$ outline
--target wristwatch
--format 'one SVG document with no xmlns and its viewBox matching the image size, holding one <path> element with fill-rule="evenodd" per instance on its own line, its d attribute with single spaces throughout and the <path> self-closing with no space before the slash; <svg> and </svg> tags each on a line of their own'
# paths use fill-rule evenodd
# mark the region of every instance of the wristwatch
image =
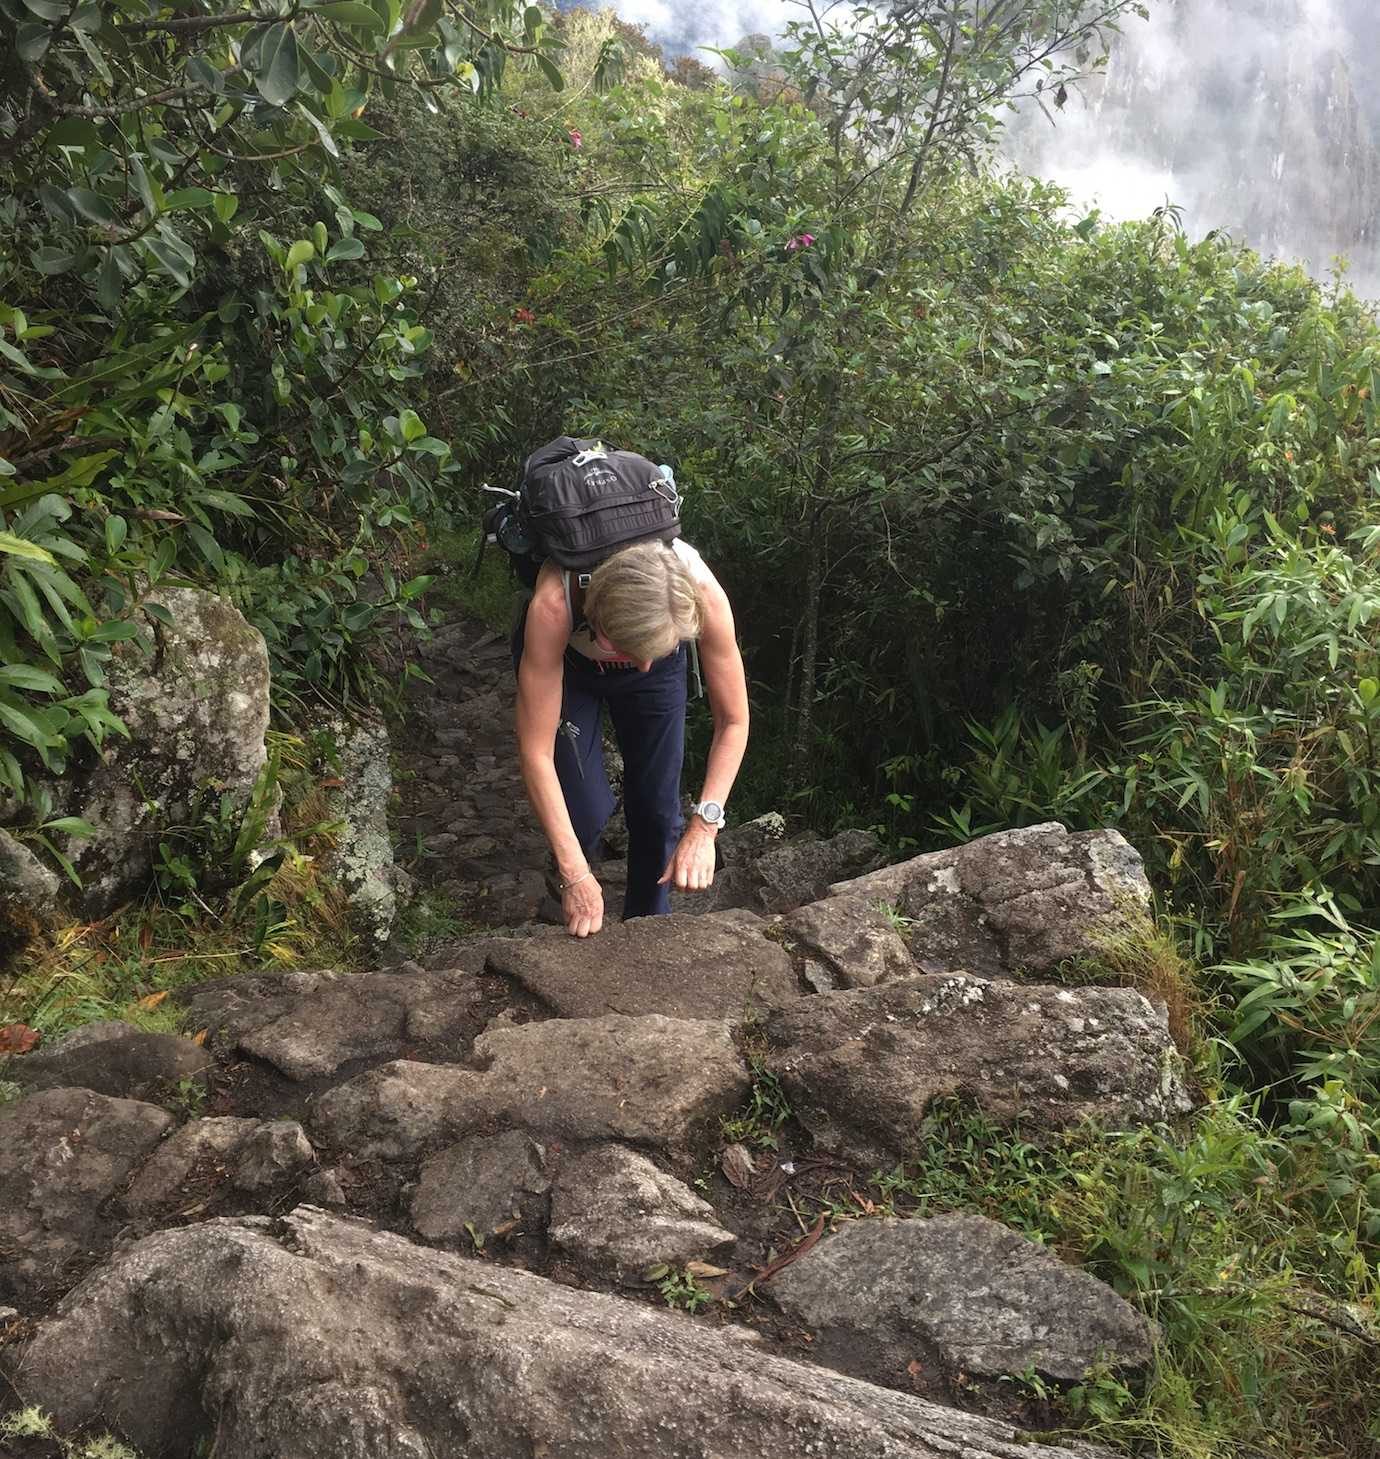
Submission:
<svg viewBox="0 0 1380 1459">
<path fill-rule="evenodd" d="M 691 807 L 691 813 L 698 816 L 708 825 L 720 830 L 726 823 L 723 805 L 715 801 L 707 800 L 696 804 Z"/>
</svg>

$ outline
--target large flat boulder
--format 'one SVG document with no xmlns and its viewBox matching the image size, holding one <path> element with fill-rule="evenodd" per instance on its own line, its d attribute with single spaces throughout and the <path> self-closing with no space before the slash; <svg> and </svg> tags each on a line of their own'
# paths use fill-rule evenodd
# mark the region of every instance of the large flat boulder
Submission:
<svg viewBox="0 0 1380 1459">
<path fill-rule="evenodd" d="M 49 1090 L 0 1106 L 0 1146 L 5 1152 L 5 1174 L 0 1183 L 0 1299 L 25 1300 L 66 1284 L 72 1271 L 113 1241 L 119 1224 L 105 1206 L 173 1124 L 172 1116 L 153 1105 L 104 1096 L 83 1088 Z"/>
<path fill-rule="evenodd" d="M 786 920 L 786 932 L 828 954 L 867 926 L 902 930 L 913 961 L 922 972 L 962 972 L 986 978 L 1046 976 L 1062 963 L 1095 958 L 1108 941 L 1143 931 L 1152 895 L 1139 856 L 1117 831 L 1068 832 L 1062 825 L 1052 823 L 986 836 L 962 846 L 928 854 L 832 886 L 828 897 L 801 918 Z"/>
<path fill-rule="evenodd" d="M 401 1159 L 475 1133 L 520 1128 L 538 1140 L 576 1143 L 616 1140 L 673 1151 L 685 1149 L 719 1117 L 730 1113 L 747 1094 L 748 1072 L 727 1023 L 613 1015 L 595 1019 L 564 1019 L 492 1029 L 474 1042 L 480 1070 L 398 1061 L 370 1071 L 324 1093 L 313 1104 L 312 1127 L 323 1142 L 360 1158 Z"/>
<path fill-rule="evenodd" d="M 188 1453 L 209 1436 L 228 1455 L 270 1454 L 276 1459 L 424 1459 L 462 1453 L 469 1459 L 748 1459 L 812 1455 L 845 1459 L 1029 1459 L 1029 1443 L 1008 1426 L 768 1354 L 737 1333 L 411 1243 L 302 1206 L 287 1217 L 222 1220 L 154 1235 L 130 1247 L 72 1294 L 7 1366 L 22 1399 L 52 1414 L 63 1432 L 98 1421 L 113 1425 L 144 1453 Z M 1067 1441 L 1040 1446 L 1043 1459 L 1093 1459 L 1104 1451 Z"/>
<path fill-rule="evenodd" d="M 748 911 L 736 910 L 704 916 L 677 914 L 660 918 L 641 918 L 610 926 L 598 938 L 512 940 L 490 950 L 488 969 L 510 978 L 563 1018 L 592 1018 L 611 1013 L 633 1016 L 655 1013 L 678 1019 L 740 1018 L 751 1008 L 776 1007 L 793 1000 L 802 993 L 784 948 L 763 936 L 765 923 Z"/>
<path fill-rule="evenodd" d="M 852 1221 L 775 1276 L 766 1290 L 787 1315 L 816 1333 L 814 1356 L 846 1371 L 867 1372 L 881 1355 L 894 1364 L 895 1381 L 904 1382 L 907 1362 L 917 1359 L 927 1368 L 993 1378 L 1033 1371 L 1047 1378 L 1075 1382 L 1101 1362 L 1123 1371 L 1141 1371 L 1151 1362 L 1153 1333 L 1149 1323 L 1105 1284 L 1064 1262 L 1024 1236 L 980 1215 L 953 1213 L 928 1219 Z"/>
<path fill-rule="evenodd" d="M 1117 1128 L 1160 1122 L 1192 1109 L 1164 1014 L 1133 989 L 1038 986 L 932 974 L 861 990 L 822 994 L 773 1013 L 767 1020 L 768 1066 L 783 1082 L 794 1113 L 821 1146 L 838 1151 L 861 1163 L 887 1163 L 908 1158 L 930 1101 L 962 1094 L 1000 1122 L 1024 1118 L 1039 1128 L 1063 1129 L 1087 1120 Z"/>
<path fill-rule="evenodd" d="M 456 1060 L 466 1057 L 481 1021 L 479 1007 L 482 997 L 477 978 L 460 971 L 428 972 L 414 966 L 412 971 L 345 974 L 323 971 L 234 976 L 198 984 L 183 997 L 188 1026 L 208 1029 L 207 1044 L 218 1053 L 247 1055 L 267 1062 L 289 1078 L 301 1081 L 327 1076 L 356 1061 L 417 1057 Z"/>
</svg>

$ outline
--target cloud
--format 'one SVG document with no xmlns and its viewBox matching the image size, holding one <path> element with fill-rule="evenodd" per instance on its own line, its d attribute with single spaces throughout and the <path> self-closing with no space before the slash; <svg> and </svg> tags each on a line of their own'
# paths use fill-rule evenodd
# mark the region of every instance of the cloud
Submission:
<svg viewBox="0 0 1380 1459">
<path fill-rule="evenodd" d="M 787 23 L 805 13 L 800 5 L 787 0 L 697 0 L 692 5 L 683 0 L 618 0 L 615 8 L 623 19 L 643 26 L 647 33 L 672 53 L 690 52 L 706 63 L 715 59 L 696 49 L 703 46 L 728 47 L 748 34 L 759 33 L 775 36 L 780 34 Z"/>
<path fill-rule="evenodd" d="M 1221 228 L 1270 256 L 1303 263 L 1322 276 L 1338 254 L 1351 257 L 1354 283 L 1364 295 L 1380 291 L 1380 130 L 1372 122 L 1372 78 L 1356 58 L 1364 55 L 1362 6 L 1348 0 L 1161 0 L 1148 23 L 1128 22 L 1104 81 L 1092 82 L 1074 97 L 1053 128 L 1030 106 L 1010 128 L 1006 150 L 1019 166 L 1067 186 L 1077 202 L 1119 218 L 1142 216 L 1168 200 L 1180 205 L 1190 234 Z"/>
<path fill-rule="evenodd" d="M 1380 294 L 1380 69 L 1372 66 L 1375 0 L 1151 0 L 1151 20 L 1127 19 L 1106 78 L 1074 94 L 1053 128 L 1030 106 L 1010 126 L 1005 151 L 1018 165 L 1067 186 L 1078 202 L 1117 218 L 1143 216 L 1169 200 L 1181 206 L 1191 234 L 1220 228 L 1272 255 L 1302 261 L 1322 275 L 1338 253 L 1353 258 L 1355 284 L 1366 294 Z M 675 54 L 703 46 L 728 47 L 749 33 L 778 34 L 806 11 L 793 0 L 616 0 L 618 11 Z"/>
</svg>

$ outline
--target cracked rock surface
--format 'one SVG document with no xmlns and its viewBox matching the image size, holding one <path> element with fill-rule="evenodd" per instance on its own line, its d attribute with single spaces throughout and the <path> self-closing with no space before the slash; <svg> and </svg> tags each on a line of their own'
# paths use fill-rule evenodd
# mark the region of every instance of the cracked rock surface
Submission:
<svg viewBox="0 0 1380 1459">
<path fill-rule="evenodd" d="M 825 994 L 777 1011 L 767 1019 L 768 1065 L 785 1086 L 795 1115 L 822 1146 L 865 1164 L 905 1158 L 931 1101 L 963 1094 L 1000 1123 L 1021 1117 L 1047 1129 L 1066 1129 L 1088 1119 L 1115 1129 L 1168 1120 L 1192 1109 L 1164 1013 L 1134 990 L 1124 988 L 1031 986 L 958 976 L 923 975 L 879 987 Z"/>
<path fill-rule="evenodd" d="M 237 1052 L 265 1061 L 291 1079 L 304 1080 L 332 1074 L 355 1060 L 396 1058 L 417 1050 L 458 1061 L 467 1053 L 475 1032 L 481 993 L 474 976 L 463 972 L 416 971 L 341 975 L 328 971 L 236 976 L 198 984 L 183 999 L 190 1025 L 209 1029 L 208 1042 L 217 1052 Z"/>
<path fill-rule="evenodd" d="M 1051 823 L 986 836 L 959 847 L 926 854 L 833 886 L 810 914 L 814 938 L 842 939 L 849 928 L 899 926 L 917 969 L 923 972 L 960 971 L 987 978 L 1048 976 L 1062 964 L 1094 959 L 1109 940 L 1135 935 L 1144 928 L 1152 894 L 1139 856 L 1118 832 L 1107 830 L 1070 833 L 1061 825 Z"/>
<path fill-rule="evenodd" d="M 230 1455 L 272 1454 L 275 1459 L 369 1459 L 464 1452 L 468 1459 L 528 1459 L 540 1453 L 570 1459 L 760 1459 L 766 1455 L 873 1459 L 1029 1459 L 1029 1445 L 1005 1425 L 762 1352 L 735 1333 L 434 1250 L 304 1206 L 283 1219 L 227 1219 L 151 1236 L 128 1249 L 71 1295 L 28 1348 L 22 1365 L 25 1392 L 67 1428 L 109 1419 L 148 1453 L 187 1452 L 208 1433 Z M 1043 1459 L 1084 1459 L 1101 1451 L 1074 1443 L 1042 1446 Z"/>
<path fill-rule="evenodd" d="M 537 1139 L 575 1142 L 613 1139 L 672 1151 L 684 1149 L 701 1129 L 732 1112 L 748 1091 L 748 1070 L 726 1023 L 612 1015 L 603 1018 L 558 1020 L 493 1029 L 474 1042 L 479 1070 L 401 1061 L 381 1066 L 329 1091 L 316 1102 L 312 1127 L 328 1145 L 363 1156 L 391 1158 L 418 1153 L 469 1134 L 504 1127 L 522 1129 Z"/>
<path fill-rule="evenodd" d="M 664 918 L 642 918 L 610 927 L 598 937 L 580 941 L 565 939 L 515 939 L 489 954 L 488 968 L 513 980 L 561 1018 L 588 1018 L 610 1013 L 633 1015 L 656 1013 L 679 1019 L 741 1018 L 753 1008 L 778 1007 L 802 994 L 786 950 L 763 935 L 767 925 L 747 910 L 733 910 L 699 917 L 677 914 Z"/>
<path fill-rule="evenodd" d="M 641 1154 L 612 1143 L 595 1148 L 564 1167 L 553 1191 L 551 1239 L 572 1256 L 618 1279 L 661 1263 L 680 1264 L 732 1245 L 737 1238 L 719 1224 L 713 1207 Z"/>
<path fill-rule="evenodd" d="M 849 1371 L 862 1344 L 889 1352 L 898 1374 L 915 1358 L 943 1364 L 948 1370 L 994 1378 L 1033 1371 L 1045 1377 L 1074 1382 L 1100 1361 L 1123 1371 L 1144 1371 L 1152 1356 L 1151 1325 L 1107 1286 L 999 1223 L 975 1214 L 952 1213 L 927 1219 L 849 1222 L 779 1274 L 771 1286 L 772 1300 L 824 1341 L 835 1364 Z"/>
<path fill-rule="evenodd" d="M 104 1096 L 86 1089 L 68 1088 L 38 1092 L 18 1102 L 0 1105 L 0 1140 L 5 1151 L 6 1173 L 0 1187 L 0 1299 L 26 1298 L 62 1281 L 66 1272 L 113 1241 L 119 1220 L 106 1205 L 174 1123 L 173 1115 L 150 1104 Z"/>
</svg>

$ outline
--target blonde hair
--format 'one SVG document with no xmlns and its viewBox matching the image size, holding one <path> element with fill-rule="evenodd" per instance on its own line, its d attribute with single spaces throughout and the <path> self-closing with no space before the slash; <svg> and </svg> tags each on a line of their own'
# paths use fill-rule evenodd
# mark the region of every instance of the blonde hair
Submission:
<svg viewBox="0 0 1380 1459">
<path fill-rule="evenodd" d="M 615 553 L 594 569 L 585 597 L 585 615 L 591 626 L 598 629 L 620 652 L 637 661 L 661 659 L 675 650 L 682 641 L 700 636 L 703 612 L 695 577 L 679 555 L 667 544 L 656 541 L 634 544 Z"/>
</svg>

